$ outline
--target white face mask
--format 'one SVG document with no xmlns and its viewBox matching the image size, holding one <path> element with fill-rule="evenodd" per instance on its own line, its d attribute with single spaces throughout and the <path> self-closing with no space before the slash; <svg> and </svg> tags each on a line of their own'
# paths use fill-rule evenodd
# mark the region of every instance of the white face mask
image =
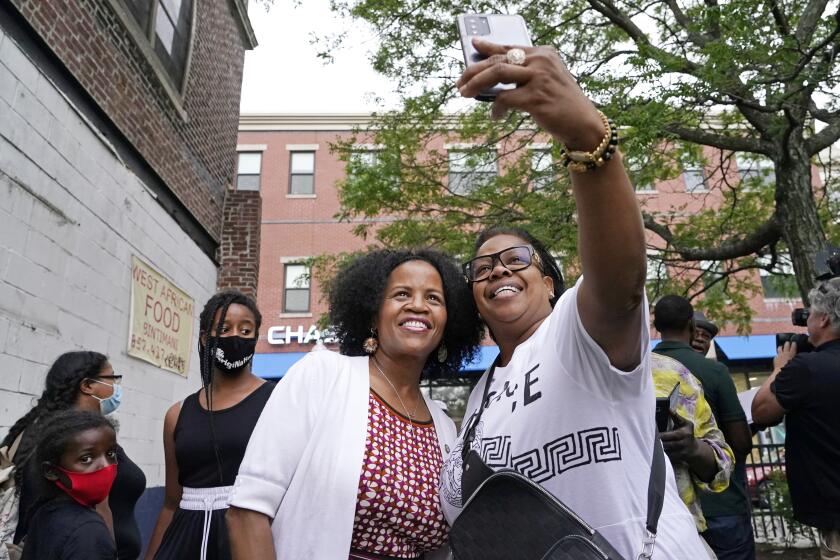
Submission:
<svg viewBox="0 0 840 560">
<path fill-rule="evenodd" d="M 95 382 L 111 386 L 113 390 L 112 395 L 106 398 L 100 398 L 94 395 L 90 395 L 100 402 L 100 410 L 103 415 L 107 415 L 116 411 L 121 403 L 122 387 L 115 383 L 111 384 L 95 379 L 91 380 Z"/>
</svg>

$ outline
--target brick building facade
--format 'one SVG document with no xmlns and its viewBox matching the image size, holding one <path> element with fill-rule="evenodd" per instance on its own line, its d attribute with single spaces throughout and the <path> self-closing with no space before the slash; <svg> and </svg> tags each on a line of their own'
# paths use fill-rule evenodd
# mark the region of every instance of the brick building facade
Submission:
<svg viewBox="0 0 840 560">
<path fill-rule="evenodd" d="M 237 235 L 223 236 L 225 218 L 259 224 L 259 203 L 253 193 L 231 193 L 235 169 L 236 134 L 244 54 L 256 44 L 243 0 L 200 2 L 196 0 L 14 0 L 0 4 L 0 371 L 0 434 L 32 406 L 43 389 L 46 370 L 60 353 L 84 348 L 107 354 L 117 374 L 123 375 L 123 403 L 115 415 L 120 424 L 119 440 L 130 457 L 143 469 L 150 487 L 159 487 L 164 479 L 161 433 L 165 409 L 200 386 L 196 322 L 203 303 L 215 292 L 220 276 L 228 286 L 239 278 L 219 272 L 220 259 L 234 255 L 238 266 L 258 250 L 259 234 L 245 228 L 245 244 Z M 185 354 L 181 376 L 135 356 L 132 329 L 134 268 L 138 259 L 181 291 L 194 307 L 184 319 Z M 253 293 L 257 281 L 254 273 L 241 277 L 242 285 Z"/>
<path fill-rule="evenodd" d="M 315 280 L 295 282 L 301 271 L 299 265 L 308 257 L 362 249 L 367 242 L 353 235 L 352 230 L 357 223 L 338 221 L 339 204 L 335 183 L 345 175 L 345 164 L 328 148 L 336 139 L 349 137 L 354 126 L 364 126 L 366 115 L 317 114 L 313 115 L 242 115 L 239 129 L 240 181 L 247 188 L 259 188 L 263 202 L 258 301 L 265 325 L 258 347 L 259 356 L 255 366 L 265 376 L 274 377 L 280 375 L 305 352 L 311 350 L 317 342 L 313 326 L 326 309 L 320 288 Z M 756 386 L 769 371 L 775 332 L 795 330 L 790 323 L 790 312 L 800 302 L 775 296 L 769 291 L 759 290 L 750 303 L 755 313 L 751 337 L 738 337 L 732 328 L 723 330 L 716 340 L 718 358 L 727 361 L 736 375 L 736 383 L 740 389 Z M 649 213 L 680 208 L 685 214 L 715 203 L 720 191 L 709 187 L 719 179 L 710 173 L 702 173 L 702 183 L 688 170 L 681 177 L 637 190 L 640 203 Z M 433 149 L 447 149 L 442 138 Z M 300 304 L 301 292 L 305 292 L 306 305 Z M 764 281 L 756 274 L 753 279 L 758 284 Z M 304 182 L 301 177 L 311 173 L 312 177 Z M 659 338 L 652 329 L 651 338 Z"/>
</svg>

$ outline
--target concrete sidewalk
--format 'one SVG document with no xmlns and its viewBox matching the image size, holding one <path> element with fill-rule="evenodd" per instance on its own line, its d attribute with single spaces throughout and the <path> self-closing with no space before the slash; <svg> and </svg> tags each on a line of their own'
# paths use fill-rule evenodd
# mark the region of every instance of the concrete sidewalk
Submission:
<svg viewBox="0 0 840 560">
<path fill-rule="evenodd" d="M 817 548 L 810 548 L 806 549 L 796 548 L 791 548 L 783 549 L 766 545 L 758 544 L 756 547 L 756 560 L 819 560 L 819 553 Z"/>
</svg>

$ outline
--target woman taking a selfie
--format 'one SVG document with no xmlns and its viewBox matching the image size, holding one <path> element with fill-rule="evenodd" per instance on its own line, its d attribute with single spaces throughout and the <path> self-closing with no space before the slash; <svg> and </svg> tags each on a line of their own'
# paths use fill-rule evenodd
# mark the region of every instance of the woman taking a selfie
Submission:
<svg viewBox="0 0 840 560">
<path fill-rule="evenodd" d="M 483 332 L 472 298 L 455 264 L 441 254 L 430 250 L 408 251 L 383 250 L 367 254 L 340 271 L 332 284 L 329 313 L 344 355 L 326 351 L 311 352 L 288 372 L 271 397 L 250 441 L 235 484 L 228 516 L 234 558 L 243 560 L 282 559 L 287 560 L 336 559 L 445 558 L 448 528 L 441 512 L 437 491 L 441 465 L 455 438 L 455 426 L 438 405 L 420 393 L 420 375 L 457 370 L 473 355 Z"/>
<path fill-rule="evenodd" d="M 164 506 L 160 514 L 146 555 L 146 559 L 200 559 L 223 560 L 231 557 L 228 534 L 224 519 L 229 493 L 253 428 L 274 387 L 274 383 L 267 382 L 252 373 L 251 366 L 262 317 L 251 297 L 230 289 L 214 295 L 206 304 L 199 317 L 199 352 L 203 388 L 170 408 L 164 418 L 164 449 L 166 470 Z"/>
<path fill-rule="evenodd" d="M 471 448 L 490 470 L 514 468 L 556 497 L 602 535 L 626 559 L 636 559 L 646 540 L 647 493 L 657 432 L 654 417 L 654 393 L 648 353 L 648 320 L 645 293 L 645 238 L 640 211 L 616 146 L 615 125 L 599 112 L 580 89 L 555 51 L 549 47 L 512 48 L 476 40 L 473 45 L 490 58 L 467 68 L 457 84 L 463 97 L 473 97 L 496 83 L 516 83 L 518 88 L 500 93 L 490 110 L 498 118 L 513 109 L 528 112 L 539 126 L 565 147 L 565 158 L 577 207 L 580 261 L 583 273 L 576 285 L 565 291 L 560 271 L 545 247 L 524 230 L 498 227 L 484 231 L 476 240 L 474 258 L 464 266 L 479 311 L 500 349 L 497 365 L 482 377 L 470 396 L 458 445 L 445 464 L 441 494 L 446 519 L 453 523 L 483 478 L 481 467 L 464 470 L 462 449 L 465 433 L 473 429 Z M 689 512 L 678 495 L 670 465 L 666 472 L 665 496 L 653 558 L 677 560 L 707 558 Z M 483 399 L 483 412 L 476 423 Z"/>
</svg>

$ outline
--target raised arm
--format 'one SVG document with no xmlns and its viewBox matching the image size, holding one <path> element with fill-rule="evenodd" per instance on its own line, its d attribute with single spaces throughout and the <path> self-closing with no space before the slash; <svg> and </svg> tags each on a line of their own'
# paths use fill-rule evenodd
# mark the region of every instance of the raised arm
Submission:
<svg viewBox="0 0 840 560">
<path fill-rule="evenodd" d="M 182 488 L 178 481 L 179 473 L 175 453 L 174 431 L 180 411 L 181 403 L 179 402 L 171 406 L 165 415 L 163 437 L 165 461 L 165 492 L 164 503 L 156 524 L 145 556 L 145 560 L 153 560 L 165 533 L 171 522 L 174 514 L 179 506 L 182 494 Z"/>
<path fill-rule="evenodd" d="M 578 305 L 584 328 L 604 350 L 615 367 L 630 370 L 641 362 L 642 308 L 646 267 L 644 230 L 640 211 L 630 182 L 622 163 L 620 154 L 617 150 L 603 166 L 583 172 L 570 172 L 577 209 L 579 229 L 579 245 L 584 281 L 578 293 Z M 516 89 L 499 93 L 491 111 L 497 119 L 513 108 L 528 112 L 540 126 L 571 151 L 591 152 L 600 145 L 607 131 L 599 112 L 581 90 L 554 49 L 543 46 L 523 49 L 527 54 L 523 65 L 510 64 L 504 55 L 511 47 L 474 40 L 475 47 L 490 58 L 466 70 L 457 84 L 462 95 L 470 97 L 499 82 L 519 84 Z"/>
</svg>

